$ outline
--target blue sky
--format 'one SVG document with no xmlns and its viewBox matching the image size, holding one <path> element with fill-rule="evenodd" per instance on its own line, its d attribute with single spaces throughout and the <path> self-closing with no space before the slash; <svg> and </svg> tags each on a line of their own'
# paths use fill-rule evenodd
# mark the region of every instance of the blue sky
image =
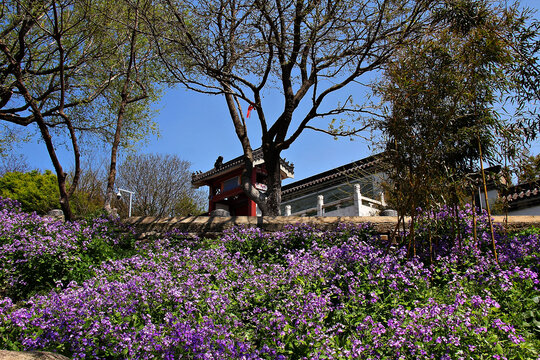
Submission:
<svg viewBox="0 0 540 360">
<path fill-rule="evenodd" d="M 161 109 L 159 118 L 161 137 L 151 142 L 144 150 L 152 152 L 174 153 L 193 163 L 193 170 L 205 171 L 210 169 L 219 155 L 223 156 L 226 161 L 242 154 L 242 148 L 234 130 L 224 99 L 219 96 L 210 96 L 177 89 L 166 94 L 160 103 Z M 331 136 L 310 130 L 306 130 L 290 148 L 283 152 L 282 157 L 295 164 L 295 179 L 300 179 L 370 155 L 367 142 L 360 139 L 353 140 L 343 139 L 334 140 Z M 249 132 L 253 148 L 260 146 L 260 129 L 256 126 L 259 122 L 254 112 L 247 120 Z M 276 114 L 281 108 L 281 104 L 276 104 L 275 110 L 271 107 L 264 109 L 266 113 Z M 266 103 L 280 102 L 279 96 L 270 96 Z M 319 124 L 326 129 L 327 120 L 320 120 Z"/>
<path fill-rule="evenodd" d="M 191 162 L 193 171 L 210 169 L 219 155 L 223 156 L 225 162 L 241 154 L 242 149 L 236 135 L 223 97 L 201 94 L 177 88 L 167 90 L 159 103 L 154 106 L 159 112 L 155 120 L 159 125 L 161 136 L 157 138 L 150 138 L 147 144 L 140 148 L 140 152 L 171 154 L 176 154 L 181 158 Z M 374 152 L 369 141 L 358 138 L 353 141 L 343 138 L 336 140 L 324 134 L 306 130 L 290 148 L 282 153 L 282 156 L 295 165 L 295 179 L 284 181 L 284 184 L 366 157 Z M 43 143 L 33 141 L 20 147 L 18 151 L 24 153 L 33 168 L 43 169 L 52 169 L 52 165 Z M 260 145 L 260 133 L 257 126 L 258 119 L 253 116 L 247 121 L 256 125 L 249 127 L 250 137 L 254 148 Z M 281 106 L 278 97 L 269 94 L 264 111 L 268 114 L 277 114 Z M 68 170 L 73 162 L 69 153 L 61 152 L 61 161 Z M 539 0 L 528 0 L 521 3 L 536 9 L 540 8 Z M 88 151 L 83 155 L 91 159 L 97 159 L 99 151 Z M 356 93 L 352 94 L 357 102 L 361 102 L 364 93 L 355 89 Z M 537 142 L 531 151 L 536 154 L 540 152 L 540 147 Z M 350 90 L 340 93 L 345 99 Z M 325 121 L 320 121 L 319 126 L 324 127 Z"/>
</svg>

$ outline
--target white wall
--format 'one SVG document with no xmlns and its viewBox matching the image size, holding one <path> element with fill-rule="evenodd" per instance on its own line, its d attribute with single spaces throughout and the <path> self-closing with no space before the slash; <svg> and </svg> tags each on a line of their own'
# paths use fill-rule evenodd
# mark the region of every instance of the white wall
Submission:
<svg viewBox="0 0 540 360">
<path fill-rule="evenodd" d="M 513 215 L 511 216 L 520 215 L 540 215 L 540 205 L 536 205 L 536 206 L 525 208 L 513 210 L 508 211 L 508 215 Z"/>
<path fill-rule="evenodd" d="M 325 212 L 324 216 L 375 216 L 379 214 L 379 210 L 368 206 L 361 205 L 360 210 L 360 214 L 356 214 L 355 210 L 355 206 L 350 206 L 334 210 Z"/>
<path fill-rule="evenodd" d="M 496 189 L 493 190 L 488 190 L 487 195 L 488 193 L 488 199 L 490 207 L 491 209 L 498 197 L 498 193 Z M 481 191 L 480 194 L 480 201 L 482 209 L 486 209 L 485 196 L 483 191 Z"/>
</svg>

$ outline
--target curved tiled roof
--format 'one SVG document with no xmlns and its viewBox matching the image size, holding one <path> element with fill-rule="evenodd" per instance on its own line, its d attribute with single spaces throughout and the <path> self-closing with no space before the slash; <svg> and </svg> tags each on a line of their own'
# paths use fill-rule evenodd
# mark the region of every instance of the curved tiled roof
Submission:
<svg viewBox="0 0 540 360">
<path fill-rule="evenodd" d="M 507 194 L 503 197 L 507 200 L 509 207 L 516 207 L 520 205 L 520 203 L 535 201 L 540 200 L 540 179 L 534 182 L 526 183 L 519 184 L 508 189 Z"/>
<path fill-rule="evenodd" d="M 336 180 L 343 177 L 347 178 L 357 173 L 364 172 L 369 169 L 383 166 L 383 153 L 380 153 L 333 169 L 320 173 L 299 181 L 286 185 L 282 187 L 282 196 L 291 196 L 292 194 L 317 185 Z"/>
<path fill-rule="evenodd" d="M 243 166 L 244 155 L 241 155 L 227 162 L 222 164 L 219 168 L 213 168 L 205 172 L 196 172 L 192 174 L 192 184 L 200 183 L 216 176 L 227 172 L 233 169 Z M 263 162 L 263 152 L 261 148 L 259 148 L 253 151 L 253 159 L 254 163 L 259 163 Z M 294 173 L 294 165 L 288 162 L 283 159 L 280 159 L 280 165 L 288 172 L 292 174 Z"/>
</svg>

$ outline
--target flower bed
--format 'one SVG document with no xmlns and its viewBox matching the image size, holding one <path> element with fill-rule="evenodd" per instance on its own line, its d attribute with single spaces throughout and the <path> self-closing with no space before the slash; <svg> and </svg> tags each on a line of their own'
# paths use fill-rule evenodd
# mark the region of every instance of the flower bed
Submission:
<svg viewBox="0 0 540 360">
<path fill-rule="evenodd" d="M 0 302 L 0 349 L 41 349 L 60 352 L 73 358 L 112 359 L 194 358 L 203 359 L 476 359 L 484 358 L 537 359 L 540 346 L 539 279 L 539 237 L 534 231 L 513 236 L 500 232 L 497 237 L 500 265 L 496 264 L 489 250 L 490 241 L 483 220 L 478 228 L 478 244 L 473 241 L 470 210 L 463 210 L 455 222 L 448 212 L 426 214 L 418 227 L 416 257 L 407 258 L 407 244 L 390 248 L 379 240 L 368 225 L 342 226 L 331 232 L 320 232 L 305 225 L 292 226 L 280 233 L 264 234 L 256 229 L 238 228 L 225 232 L 221 239 L 194 241 L 174 232 L 157 241 L 135 244 L 138 255 L 96 263 L 87 279 L 35 295 L 16 303 L 6 296 Z M 428 238 L 432 239 L 432 252 L 428 251 Z M 2 239 L 9 238 L 8 229 Z"/>
</svg>

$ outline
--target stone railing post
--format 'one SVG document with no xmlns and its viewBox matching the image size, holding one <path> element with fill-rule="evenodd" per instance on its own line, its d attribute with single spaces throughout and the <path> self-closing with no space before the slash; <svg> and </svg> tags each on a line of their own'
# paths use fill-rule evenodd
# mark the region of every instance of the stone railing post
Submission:
<svg viewBox="0 0 540 360">
<path fill-rule="evenodd" d="M 317 204 L 317 216 L 324 216 L 324 211 L 323 207 L 324 203 L 324 196 L 322 195 L 318 195 Z"/>
<path fill-rule="evenodd" d="M 353 196 L 354 202 L 354 208 L 355 214 L 356 216 L 360 216 L 360 208 L 362 204 L 362 197 L 360 189 L 361 189 L 360 184 L 355 184 L 354 187 L 354 192 Z"/>
</svg>

